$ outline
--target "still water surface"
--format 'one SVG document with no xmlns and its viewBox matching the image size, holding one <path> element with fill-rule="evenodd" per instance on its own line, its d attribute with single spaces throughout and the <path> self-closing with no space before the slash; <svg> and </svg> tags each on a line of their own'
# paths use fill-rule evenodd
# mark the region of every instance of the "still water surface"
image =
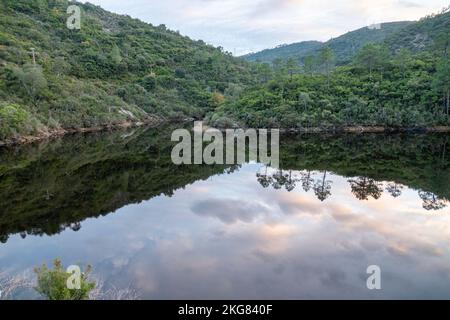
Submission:
<svg viewBox="0 0 450 320">
<path fill-rule="evenodd" d="M 170 160 L 170 127 L 69 137 L 43 144 L 0 150 L 0 270 L 17 273 L 51 261 L 58 256 L 66 264 L 93 265 L 94 274 L 110 286 L 135 289 L 142 299 L 224 299 L 415 298 L 450 298 L 450 146 L 447 135 L 395 135 L 287 136 L 281 138 L 281 171 L 255 163 L 232 167 L 222 166 L 174 166 Z M 366 286 L 366 268 L 376 264 L 382 269 L 382 291 L 369 291 Z"/>
</svg>

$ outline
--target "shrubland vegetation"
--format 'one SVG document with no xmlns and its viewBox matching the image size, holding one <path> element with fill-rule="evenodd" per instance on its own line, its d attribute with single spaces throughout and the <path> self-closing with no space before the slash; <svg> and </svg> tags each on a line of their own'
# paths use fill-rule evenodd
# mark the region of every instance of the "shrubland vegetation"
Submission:
<svg viewBox="0 0 450 320">
<path fill-rule="evenodd" d="M 274 60 L 272 66 L 268 64 L 260 64 L 260 83 L 245 91 L 237 100 L 229 101 L 218 108 L 208 118 L 213 125 L 225 127 L 229 126 L 276 127 L 301 129 L 312 128 L 332 129 L 349 126 L 380 126 L 394 128 L 421 128 L 433 126 L 448 126 L 450 122 L 449 100 L 450 84 L 450 12 L 444 12 L 439 15 L 429 17 L 416 23 L 420 25 L 436 25 L 429 21 L 440 21 L 439 28 L 434 29 L 435 34 L 429 45 L 414 51 L 404 48 L 394 50 L 386 44 L 369 43 L 362 47 L 349 64 L 336 67 L 336 54 L 331 47 L 324 46 L 315 56 L 306 57 L 301 68 L 293 58 Z M 408 25 L 411 30 L 417 30 Z"/>
<path fill-rule="evenodd" d="M 76 128 L 109 125 L 126 121 L 144 121 L 151 115 L 156 115 L 163 119 L 182 119 L 188 117 L 201 118 L 225 99 L 236 95 L 248 84 L 252 84 L 254 71 L 247 62 L 234 58 L 220 48 L 215 48 L 200 41 L 195 41 L 167 29 L 164 25 L 154 26 L 129 17 L 112 14 L 94 5 L 77 3 L 82 9 L 81 30 L 70 30 L 66 27 L 68 0 L 5 0 L 0 3 L 0 140 L 22 134 L 34 134 L 43 130 L 62 128 Z"/>
<path fill-rule="evenodd" d="M 292 58 L 298 65 L 303 65 L 308 57 L 315 56 L 319 53 L 321 49 L 327 47 L 335 52 L 337 65 L 343 65 L 349 63 L 363 46 L 370 43 L 382 43 L 388 38 L 414 22 L 402 21 L 404 22 L 381 23 L 383 24 L 361 28 L 325 42 L 309 41 L 279 46 L 273 49 L 269 49 L 243 56 L 245 60 L 264 63 L 271 63 L 278 59 L 285 61 Z"/>
<path fill-rule="evenodd" d="M 234 57 L 223 49 L 210 46 L 201 41 L 195 41 L 167 29 L 164 25 L 154 26 L 129 17 L 110 13 L 95 5 L 78 3 L 82 11 L 81 30 L 71 30 L 66 27 L 68 0 L 5 0 L 0 3 L 0 141 L 23 135 L 34 135 L 51 130 L 112 126 L 125 122 L 143 122 L 158 118 L 162 120 L 207 119 L 215 126 L 277 126 L 287 128 L 319 127 L 326 129 L 348 126 L 422 127 L 449 124 L 449 52 L 450 12 L 432 16 L 415 23 L 406 22 L 382 24 L 380 30 L 364 28 L 332 40 L 322 46 L 312 41 L 301 48 L 303 57 L 291 56 L 296 48 L 282 47 L 284 56 L 267 63 L 250 63 Z"/>
</svg>

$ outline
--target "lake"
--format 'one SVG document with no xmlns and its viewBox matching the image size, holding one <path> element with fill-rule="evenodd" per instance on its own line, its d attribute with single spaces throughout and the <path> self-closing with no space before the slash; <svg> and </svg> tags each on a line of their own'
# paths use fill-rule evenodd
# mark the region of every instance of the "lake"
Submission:
<svg viewBox="0 0 450 320">
<path fill-rule="evenodd" d="M 108 287 L 131 288 L 143 299 L 377 299 L 450 298 L 450 147 L 448 134 L 285 135 L 280 138 L 280 170 L 256 163 L 234 166 L 177 166 L 171 163 L 171 126 L 69 136 L 48 142 L 0 150 L 0 270 L 12 274 L 25 272 L 59 257 L 65 265 L 93 266 L 93 275 Z M 367 268 L 374 265 L 381 268 L 381 290 L 369 290 Z M 15 298 L 34 298 L 33 292 L 19 292 Z"/>
</svg>

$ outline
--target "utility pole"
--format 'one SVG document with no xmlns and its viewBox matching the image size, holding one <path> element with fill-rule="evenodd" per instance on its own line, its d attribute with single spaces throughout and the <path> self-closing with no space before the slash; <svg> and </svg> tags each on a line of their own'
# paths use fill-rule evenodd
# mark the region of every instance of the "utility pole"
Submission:
<svg viewBox="0 0 450 320">
<path fill-rule="evenodd" d="M 36 57 L 35 48 L 30 48 L 33 60 L 33 66 L 36 67 Z"/>
</svg>

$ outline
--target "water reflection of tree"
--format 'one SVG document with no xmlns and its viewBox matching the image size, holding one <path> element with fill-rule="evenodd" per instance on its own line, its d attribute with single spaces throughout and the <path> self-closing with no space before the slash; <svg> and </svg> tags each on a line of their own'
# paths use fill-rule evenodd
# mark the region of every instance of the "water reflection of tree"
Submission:
<svg viewBox="0 0 450 320">
<path fill-rule="evenodd" d="M 303 189 L 305 192 L 309 192 L 312 188 L 314 183 L 314 179 L 311 176 L 311 172 L 309 169 L 306 173 L 302 173 L 301 176 L 301 180 Z"/>
<path fill-rule="evenodd" d="M 265 170 L 265 172 L 263 173 L 257 173 L 257 179 L 260 184 L 265 188 L 268 188 L 272 183 L 272 177 L 268 175 L 267 170 L 268 172 L 268 168 L 266 165 Z"/>
<path fill-rule="evenodd" d="M 386 188 L 386 190 L 392 197 L 397 198 L 402 195 L 402 192 L 403 186 L 394 182 L 393 183 L 389 183 Z"/>
<path fill-rule="evenodd" d="M 325 171 L 322 178 L 316 181 L 316 182 L 314 186 L 314 190 L 315 194 L 319 200 L 323 202 L 324 201 L 330 196 L 331 196 L 331 189 L 332 181 L 328 180 L 326 180 L 327 176 L 327 171 Z"/>
<path fill-rule="evenodd" d="M 383 193 L 382 184 L 372 179 L 365 177 L 360 177 L 356 179 L 350 179 L 349 182 L 351 186 L 352 192 L 356 197 L 357 199 L 362 200 L 369 200 L 369 197 L 373 197 L 375 199 L 379 199 Z"/>
<path fill-rule="evenodd" d="M 296 187 L 296 184 L 298 181 L 299 180 L 294 177 L 293 178 L 292 170 L 289 170 L 289 174 L 287 178 L 287 180 L 285 186 L 286 190 L 289 192 L 293 191 Z"/>
<path fill-rule="evenodd" d="M 260 184 L 265 188 L 271 186 L 278 191 L 284 187 L 289 192 L 293 191 L 295 188 L 298 180 L 293 173 L 292 170 L 289 170 L 289 173 L 284 173 L 282 169 L 277 170 L 274 174 L 270 175 L 268 173 L 268 168 L 266 165 L 264 173 L 257 173 L 257 179 Z"/>
<path fill-rule="evenodd" d="M 272 187 L 277 190 L 281 190 L 284 187 L 286 191 L 291 192 L 297 187 L 299 181 L 304 191 L 308 192 L 312 189 L 319 200 L 323 202 L 331 196 L 332 185 L 332 181 L 326 179 L 330 172 L 326 171 L 320 173 L 321 177 L 315 180 L 313 174 L 310 170 L 298 173 L 292 170 L 286 171 L 279 169 L 272 173 L 268 173 L 268 167 L 266 166 L 263 173 L 259 172 L 256 174 L 258 182 L 265 188 Z M 404 186 L 395 182 L 388 183 L 385 188 L 383 183 L 367 177 L 357 177 L 359 178 L 347 180 L 350 184 L 352 192 L 359 201 L 367 200 L 371 197 L 376 200 L 380 199 L 381 195 L 385 191 L 395 198 L 400 197 L 403 192 Z M 419 195 L 423 202 L 423 208 L 427 210 L 439 210 L 447 207 L 448 201 L 440 198 L 432 192 L 419 191 Z"/>
<path fill-rule="evenodd" d="M 423 208 L 429 211 L 432 210 L 440 210 L 448 206 L 448 202 L 442 199 L 441 199 L 433 193 L 424 191 L 419 191 L 419 195 L 420 197 L 423 201 Z"/>
<path fill-rule="evenodd" d="M 286 184 L 287 180 L 286 174 L 285 176 L 280 168 L 273 176 L 273 180 L 272 185 L 274 189 L 279 190 Z"/>
<path fill-rule="evenodd" d="M 72 224 L 71 223 L 70 227 L 72 230 L 76 232 L 80 230 L 81 228 L 82 227 L 80 222 L 76 222 Z"/>
</svg>

